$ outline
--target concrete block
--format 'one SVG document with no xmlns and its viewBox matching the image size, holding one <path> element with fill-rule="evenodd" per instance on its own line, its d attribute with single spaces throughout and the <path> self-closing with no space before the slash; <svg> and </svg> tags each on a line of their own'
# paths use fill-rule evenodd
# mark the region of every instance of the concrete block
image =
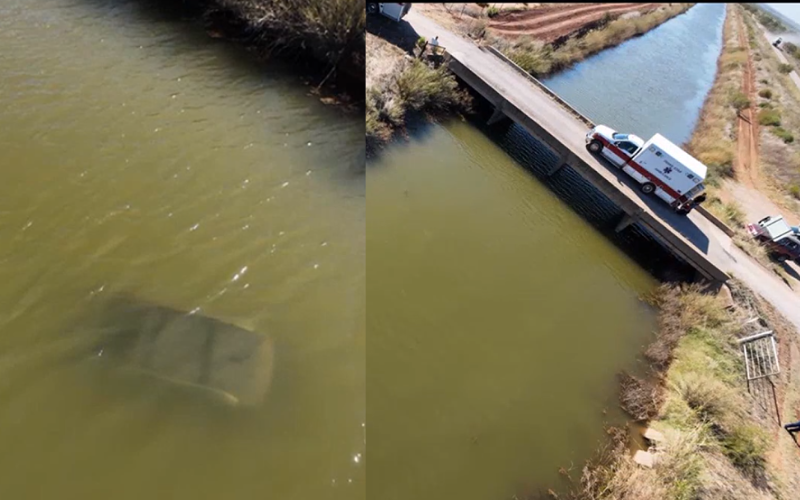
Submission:
<svg viewBox="0 0 800 500">
<path fill-rule="evenodd" d="M 735 308 L 735 304 L 730 288 L 726 284 L 722 284 L 717 294 L 723 302 L 725 309 L 731 310 Z"/>
<path fill-rule="evenodd" d="M 643 467 L 648 468 L 652 468 L 655 463 L 655 456 L 647 451 L 637 450 L 633 458 L 634 462 Z"/>
<path fill-rule="evenodd" d="M 643 437 L 648 440 L 655 443 L 662 443 L 666 441 L 664 435 L 660 432 L 656 430 L 651 428 L 647 428 L 643 433 Z"/>
</svg>

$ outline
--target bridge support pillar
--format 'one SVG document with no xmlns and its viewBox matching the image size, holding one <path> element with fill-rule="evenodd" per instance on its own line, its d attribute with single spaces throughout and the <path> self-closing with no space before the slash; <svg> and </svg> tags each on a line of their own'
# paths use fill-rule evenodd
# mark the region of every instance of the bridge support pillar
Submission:
<svg viewBox="0 0 800 500">
<path fill-rule="evenodd" d="M 505 114 L 503 110 L 504 105 L 506 101 L 502 101 L 498 104 L 497 104 L 491 116 L 486 123 L 489 125 L 493 125 L 497 123 L 506 121 L 510 120 Z"/>
<path fill-rule="evenodd" d="M 547 177 L 551 177 L 560 171 L 563 167 L 568 166 L 574 157 L 574 155 L 568 151 L 561 154 L 557 162 L 547 170 L 546 175 Z"/>
<path fill-rule="evenodd" d="M 546 175 L 547 177 L 551 177 L 560 171 L 563 167 L 567 166 L 567 164 L 560 160 L 559 161 L 547 170 Z"/>
<path fill-rule="evenodd" d="M 614 229 L 615 233 L 619 233 L 631 225 L 638 221 L 638 215 L 632 214 L 624 213 Z"/>
</svg>

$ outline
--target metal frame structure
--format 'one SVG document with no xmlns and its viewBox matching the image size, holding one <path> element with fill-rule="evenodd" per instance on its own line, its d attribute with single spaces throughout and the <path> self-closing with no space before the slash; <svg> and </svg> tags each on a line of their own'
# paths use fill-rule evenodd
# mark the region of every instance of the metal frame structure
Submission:
<svg viewBox="0 0 800 500">
<path fill-rule="evenodd" d="M 762 390 L 756 386 L 756 395 L 751 390 L 751 383 L 760 380 L 769 384 L 772 394 L 772 402 L 774 406 L 778 423 L 781 424 L 781 419 L 775 387 L 771 377 L 780 373 L 780 367 L 775 337 L 772 329 L 760 333 L 748 336 L 737 341 L 741 345 L 745 362 L 747 386 L 748 392 L 756 397 L 764 409 L 768 410 L 769 403 L 764 402 Z M 757 317 L 745 321 L 744 325 L 750 324 L 761 319 Z"/>
<path fill-rule="evenodd" d="M 742 347 L 745 360 L 747 378 L 748 382 L 780 373 L 780 369 L 774 332 L 770 330 L 737 340 Z"/>
</svg>

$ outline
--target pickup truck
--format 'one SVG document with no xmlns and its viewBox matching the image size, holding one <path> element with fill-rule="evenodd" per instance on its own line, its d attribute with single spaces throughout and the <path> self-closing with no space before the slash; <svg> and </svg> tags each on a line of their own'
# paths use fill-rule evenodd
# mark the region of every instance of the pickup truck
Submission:
<svg viewBox="0 0 800 500">
<path fill-rule="evenodd" d="M 800 228 L 789 226 L 782 216 L 773 217 L 769 216 L 760 220 L 754 224 L 748 224 L 747 228 L 750 234 L 760 242 L 766 246 L 773 258 L 780 262 L 784 262 L 788 260 L 793 260 L 800 266 Z"/>
</svg>

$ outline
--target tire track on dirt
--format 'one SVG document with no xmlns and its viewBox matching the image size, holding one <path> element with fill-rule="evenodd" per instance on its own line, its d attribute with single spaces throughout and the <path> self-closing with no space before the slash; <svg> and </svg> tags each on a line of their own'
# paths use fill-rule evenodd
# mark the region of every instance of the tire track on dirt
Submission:
<svg viewBox="0 0 800 500">
<path fill-rule="evenodd" d="M 634 11 L 647 12 L 655 9 L 659 4 L 649 3 L 651 4 L 630 4 L 610 9 L 606 6 L 590 13 L 577 16 L 567 15 L 563 21 L 554 23 L 546 23 L 533 28 L 528 25 L 519 25 L 489 26 L 495 31 L 509 37 L 528 36 L 548 41 L 569 35 L 585 27 L 602 20 L 604 16 L 609 15 L 616 17 L 625 13 Z"/>
<path fill-rule="evenodd" d="M 625 7 L 638 4 L 632 3 L 610 3 L 606 4 L 590 4 L 587 6 L 576 6 L 560 8 L 556 7 L 543 12 L 543 8 L 520 13 L 513 13 L 498 19 L 490 20 L 490 27 L 511 29 L 518 26 L 531 29 L 553 23 L 569 17 L 573 17 L 579 14 L 586 14 L 594 12 L 603 11 L 619 7 Z"/>
<path fill-rule="evenodd" d="M 742 17 L 737 14 L 738 37 L 739 45 L 744 51 L 746 55 L 746 63 L 744 67 L 742 86 L 742 92 L 749 100 L 749 106 L 738 113 L 737 142 L 737 153 L 734 171 L 737 180 L 748 187 L 758 189 L 761 183 L 758 161 L 758 126 L 754 107 L 757 100 L 755 93 L 755 74 L 753 70 L 753 62 L 745 26 Z"/>
</svg>

